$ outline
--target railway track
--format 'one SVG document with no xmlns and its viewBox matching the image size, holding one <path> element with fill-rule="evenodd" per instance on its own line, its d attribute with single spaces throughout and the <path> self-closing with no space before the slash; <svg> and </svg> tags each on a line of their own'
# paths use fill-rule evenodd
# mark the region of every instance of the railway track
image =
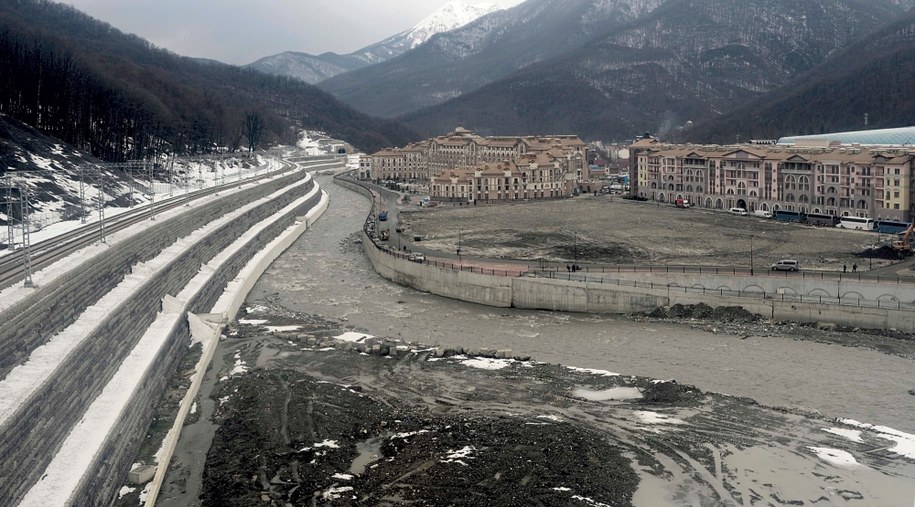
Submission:
<svg viewBox="0 0 915 507">
<path fill-rule="evenodd" d="M 169 210 L 182 206 L 188 202 L 232 188 L 244 183 L 255 183 L 278 175 L 310 162 L 315 166 L 335 161 L 335 158 L 326 158 L 301 160 L 305 157 L 294 157 L 283 161 L 285 167 L 237 182 L 227 183 L 177 196 L 105 219 L 104 228 L 106 235 L 117 232 Z M 32 245 L 30 249 L 30 262 L 33 273 L 77 251 L 98 241 L 100 237 L 99 223 L 86 225 Z M 0 258 L 0 291 L 25 280 L 24 252 L 20 251 Z"/>
</svg>

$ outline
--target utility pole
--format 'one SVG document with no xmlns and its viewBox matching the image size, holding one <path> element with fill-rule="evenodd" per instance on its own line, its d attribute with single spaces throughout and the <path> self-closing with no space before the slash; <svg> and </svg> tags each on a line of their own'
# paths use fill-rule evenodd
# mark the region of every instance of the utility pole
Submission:
<svg viewBox="0 0 915 507">
<path fill-rule="evenodd" d="M 105 224 L 105 205 L 104 192 L 105 182 L 104 178 L 100 178 L 98 190 L 98 210 L 99 232 L 101 243 L 107 243 Z"/>
<path fill-rule="evenodd" d="M 85 175 L 85 165 L 80 164 L 79 169 L 79 177 L 80 211 L 80 220 L 81 224 L 85 224 L 87 220 L 87 212 L 85 204 L 85 185 L 84 181 Z"/>
<path fill-rule="evenodd" d="M 12 188 L 12 180 L 8 179 L 6 184 L 7 194 L 7 201 L 6 199 L 7 209 L 6 213 L 7 219 L 8 245 L 8 250 L 14 250 L 14 239 L 13 211 Z"/>
<path fill-rule="evenodd" d="M 32 272 L 30 250 L 30 232 L 29 215 L 28 192 L 26 185 L 20 186 L 20 198 L 21 214 L 23 233 L 22 245 L 23 255 L 24 283 L 24 287 L 29 288 L 35 287 L 32 280 Z"/>
<path fill-rule="evenodd" d="M 155 193 L 154 171 L 155 163 L 148 163 L 147 159 L 143 160 L 144 165 L 148 164 L 149 171 L 150 189 L 150 194 L 151 198 L 150 209 L 153 210 L 155 203 Z M 151 216 L 151 220 L 155 220 L 155 215 L 154 212 Z"/>
</svg>

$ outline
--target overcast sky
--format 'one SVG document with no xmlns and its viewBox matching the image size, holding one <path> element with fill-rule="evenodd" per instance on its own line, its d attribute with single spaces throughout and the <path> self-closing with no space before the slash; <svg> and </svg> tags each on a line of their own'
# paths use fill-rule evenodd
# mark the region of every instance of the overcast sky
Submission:
<svg viewBox="0 0 915 507">
<path fill-rule="evenodd" d="M 88 14 L 109 24 L 122 31 L 138 35 L 158 46 L 185 56 L 206 57 L 233 64 L 248 64 L 262 57 L 288 51 L 297 51 L 315 54 L 332 51 L 342 54 L 351 52 L 410 28 L 450 0 L 61 0 Z M 517 5 L 521 0 L 487 0 L 504 6 Z M 463 0 L 471 4 L 487 3 L 486 0 Z"/>
</svg>

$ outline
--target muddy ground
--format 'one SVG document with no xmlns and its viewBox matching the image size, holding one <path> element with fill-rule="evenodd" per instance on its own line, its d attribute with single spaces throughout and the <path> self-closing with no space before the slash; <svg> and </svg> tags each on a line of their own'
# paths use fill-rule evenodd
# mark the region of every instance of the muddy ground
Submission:
<svg viewBox="0 0 915 507">
<path fill-rule="evenodd" d="M 568 199 L 493 205 L 463 206 L 445 205 L 424 209 L 408 203 L 400 206 L 400 217 L 409 238 L 416 234 L 426 237 L 422 245 L 434 250 L 453 253 L 460 242 L 463 255 L 472 256 L 567 262 L 577 260 L 581 263 L 699 265 L 741 267 L 749 267 L 751 249 L 755 267 L 767 267 L 779 259 L 797 259 L 804 270 L 841 270 L 843 263 L 850 269 L 856 263 L 861 271 L 888 265 L 893 261 L 875 258 L 872 262 L 861 254 L 868 249 L 892 241 L 892 236 L 866 232 L 783 223 L 751 216 L 740 216 L 721 211 L 677 208 L 670 205 L 633 201 L 610 195 L 586 195 Z"/>
<path fill-rule="evenodd" d="M 912 497 L 915 468 L 889 451 L 878 434 L 864 435 L 859 442 L 845 437 L 846 425 L 800 411 L 762 407 L 751 400 L 713 394 L 679 383 L 536 362 L 493 358 L 495 351 L 443 350 L 379 338 L 354 341 L 332 340 L 336 327 L 313 316 L 294 316 L 264 300 L 248 316 L 264 323 L 240 326 L 224 341 L 226 364 L 213 397 L 219 404 L 213 421 L 220 425 L 208 455 L 201 500 L 203 505 L 617 505 L 737 505 L 892 504 Z M 863 462 L 835 468 L 823 459 L 852 452 Z M 754 325 L 755 319 L 733 309 L 727 319 L 732 325 Z M 302 329 L 270 334 L 263 326 L 286 325 L 300 318 Z"/>
</svg>

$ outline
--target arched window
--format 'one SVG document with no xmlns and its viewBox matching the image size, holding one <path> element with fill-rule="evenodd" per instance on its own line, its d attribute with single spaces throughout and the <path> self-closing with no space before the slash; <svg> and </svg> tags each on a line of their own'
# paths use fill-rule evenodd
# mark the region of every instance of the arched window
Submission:
<svg viewBox="0 0 915 507">
<path fill-rule="evenodd" d="M 802 176 L 799 178 L 800 190 L 810 190 L 810 181 L 808 177 L 806 176 Z"/>
<path fill-rule="evenodd" d="M 805 194 L 801 194 L 799 197 L 798 201 L 801 203 L 809 203 L 809 197 Z"/>
<path fill-rule="evenodd" d="M 826 205 L 829 206 L 833 207 L 836 206 L 836 199 L 831 197 L 826 200 Z"/>
</svg>

